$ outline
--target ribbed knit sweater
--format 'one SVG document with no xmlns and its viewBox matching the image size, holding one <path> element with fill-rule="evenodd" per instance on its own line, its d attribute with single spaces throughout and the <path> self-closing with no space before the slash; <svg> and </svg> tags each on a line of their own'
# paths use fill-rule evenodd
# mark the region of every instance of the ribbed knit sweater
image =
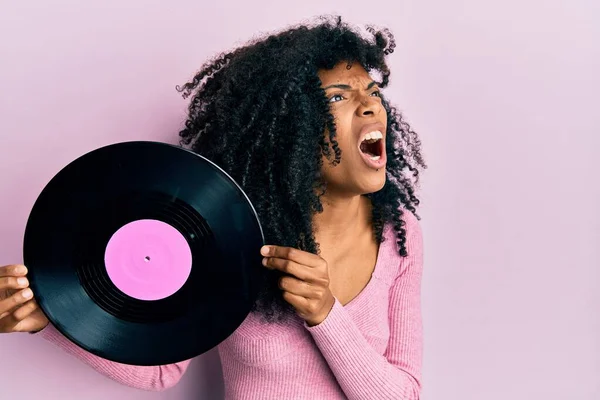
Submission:
<svg viewBox="0 0 600 400">
<path fill-rule="evenodd" d="M 422 325 L 420 305 L 420 291 L 423 261 L 423 245 L 421 229 L 418 221 L 414 215 L 405 210 L 408 257 L 400 257 L 393 229 L 388 224 L 384 232 L 386 239 L 380 246 L 376 265 L 369 283 L 353 300 L 343 306 L 337 299 L 326 320 L 311 328 L 297 316 L 292 316 L 279 323 L 267 323 L 251 313 L 236 331 L 218 346 L 223 373 L 226 399 L 275 399 L 279 400 L 302 399 L 316 400 L 361 399 L 375 400 L 379 399 L 412 400 L 419 399 L 421 386 L 422 342 Z M 176 384 L 187 370 L 190 360 L 174 364 L 150 367 L 125 365 L 106 360 L 83 350 L 64 337 L 53 325 L 49 325 L 37 334 L 55 344 L 94 368 L 100 373 L 123 384 L 145 390 L 165 390 Z"/>
</svg>

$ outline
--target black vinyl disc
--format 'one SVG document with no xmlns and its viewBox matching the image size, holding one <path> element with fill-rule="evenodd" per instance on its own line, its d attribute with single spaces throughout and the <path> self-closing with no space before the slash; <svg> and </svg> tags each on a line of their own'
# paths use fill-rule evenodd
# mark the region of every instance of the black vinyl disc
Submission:
<svg viewBox="0 0 600 400">
<path fill-rule="evenodd" d="M 145 141 L 134 141 L 109 145 L 92 151 L 71 162 L 49 181 L 35 202 L 26 226 L 23 252 L 31 287 L 41 308 L 53 325 L 72 342 L 91 353 L 109 360 L 132 365 L 162 365 L 190 359 L 212 349 L 228 337 L 245 319 L 258 295 L 261 271 L 260 247 L 264 244 L 264 236 L 256 212 L 247 196 L 232 178 L 214 163 L 188 150 L 169 144 Z"/>
</svg>

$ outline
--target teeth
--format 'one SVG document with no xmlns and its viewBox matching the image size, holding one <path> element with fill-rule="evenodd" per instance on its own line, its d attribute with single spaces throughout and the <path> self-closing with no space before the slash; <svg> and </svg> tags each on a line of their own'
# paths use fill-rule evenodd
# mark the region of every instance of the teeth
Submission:
<svg viewBox="0 0 600 400">
<path fill-rule="evenodd" d="M 370 157 L 370 159 L 376 161 L 380 159 L 380 156 L 374 156 Z"/>
<path fill-rule="evenodd" d="M 374 131 L 374 132 L 367 133 L 363 139 L 363 141 L 368 141 L 369 143 L 373 143 L 373 142 L 383 138 L 383 137 L 382 133 L 378 131 Z"/>
</svg>

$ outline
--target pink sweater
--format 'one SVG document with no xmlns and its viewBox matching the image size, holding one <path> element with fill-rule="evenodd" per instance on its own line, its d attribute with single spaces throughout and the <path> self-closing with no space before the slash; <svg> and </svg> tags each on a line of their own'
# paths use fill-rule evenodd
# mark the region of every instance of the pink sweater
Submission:
<svg viewBox="0 0 600 400">
<path fill-rule="evenodd" d="M 312 400 L 357 399 L 382 399 L 419 400 L 421 384 L 422 328 L 420 305 L 420 290 L 423 260 L 421 229 L 417 219 L 410 212 L 404 212 L 408 235 L 407 246 L 409 257 L 403 258 L 399 256 L 393 230 L 388 226 L 385 231 L 387 239 L 380 247 L 377 263 L 371 279 L 364 290 L 346 305 L 336 302 L 328 317 L 318 326 L 309 327 L 298 317 L 292 316 L 282 323 L 266 324 L 251 314 L 233 334 L 218 346 L 223 371 L 226 399 L 308 399 Z M 145 390 L 164 390 L 177 384 L 189 365 L 189 360 L 174 364 L 151 367 L 130 366 L 109 361 L 88 353 L 69 341 L 50 324 L 38 334 L 90 365 L 99 372 L 120 383 Z"/>
</svg>

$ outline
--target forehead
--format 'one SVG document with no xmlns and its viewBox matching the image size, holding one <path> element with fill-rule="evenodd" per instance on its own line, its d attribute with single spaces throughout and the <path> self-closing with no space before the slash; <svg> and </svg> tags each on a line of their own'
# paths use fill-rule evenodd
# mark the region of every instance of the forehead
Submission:
<svg viewBox="0 0 600 400">
<path fill-rule="evenodd" d="M 352 63 L 350 69 L 347 68 L 348 64 L 347 62 L 340 62 L 333 69 L 327 70 L 320 70 L 318 74 L 323 86 L 326 86 L 334 84 L 345 84 L 353 86 L 363 86 L 373 80 L 363 66 L 358 63 Z"/>
</svg>

